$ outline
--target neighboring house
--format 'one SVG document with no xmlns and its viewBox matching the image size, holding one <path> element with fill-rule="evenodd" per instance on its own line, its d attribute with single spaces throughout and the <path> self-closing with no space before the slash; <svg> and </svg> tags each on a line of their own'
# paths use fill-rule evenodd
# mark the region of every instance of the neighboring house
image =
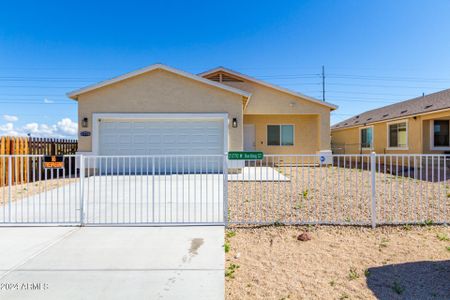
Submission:
<svg viewBox="0 0 450 300">
<path fill-rule="evenodd" d="M 78 101 L 79 133 L 79 153 L 90 155 L 166 155 L 224 154 L 231 150 L 260 150 L 266 153 L 289 154 L 312 153 L 330 149 L 330 113 L 336 106 L 223 68 L 219 68 L 197 75 L 186 72 L 160 64 L 157 64 L 68 93 L 70 98 Z"/>
<path fill-rule="evenodd" d="M 343 121 L 332 126 L 331 131 L 333 149 L 334 153 L 354 154 L 371 152 L 393 154 L 441 154 L 450 151 L 449 129 L 450 125 L 450 89 L 442 91 L 365 112 Z"/>
</svg>

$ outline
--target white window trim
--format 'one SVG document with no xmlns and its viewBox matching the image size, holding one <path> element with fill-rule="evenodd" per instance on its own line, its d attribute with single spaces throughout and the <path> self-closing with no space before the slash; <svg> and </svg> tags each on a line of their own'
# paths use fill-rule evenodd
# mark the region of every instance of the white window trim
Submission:
<svg viewBox="0 0 450 300">
<path fill-rule="evenodd" d="M 437 121 L 442 121 L 438 119 L 434 120 L 435 119 L 431 120 L 430 132 L 430 149 L 433 150 L 439 151 L 440 150 L 446 151 L 450 150 L 450 146 L 448 146 L 438 147 L 434 146 L 434 122 Z M 449 121 L 450 123 L 450 120 L 446 120 Z"/>
<path fill-rule="evenodd" d="M 224 154 L 227 155 L 228 151 L 228 130 L 229 124 L 228 113 L 92 113 L 92 132 L 91 136 L 92 142 L 92 151 L 89 153 L 92 155 L 98 155 L 99 151 L 99 119 L 158 119 L 223 119 L 224 125 Z"/>
<path fill-rule="evenodd" d="M 295 138 L 295 125 L 293 124 L 279 123 L 281 124 L 266 124 L 266 146 L 269 147 L 291 147 L 295 146 L 296 143 Z M 284 125 L 288 125 L 293 126 L 293 145 L 282 145 L 281 142 L 281 126 L 283 126 Z M 269 145 L 268 142 L 268 126 L 280 126 L 280 145 Z"/>
<path fill-rule="evenodd" d="M 408 119 L 403 119 L 401 120 L 389 122 L 388 121 L 386 129 L 387 131 L 387 144 L 386 150 L 409 150 L 409 137 L 408 139 L 409 133 L 409 128 Z M 406 147 L 390 147 L 390 131 L 389 129 L 390 125 L 397 124 L 399 123 L 406 123 Z"/>
<path fill-rule="evenodd" d="M 373 150 L 374 148 L 374 127 L 372 124 L 371 126 L 367 126 L 361 127 L 359 129 L 359 146 L 360 150 Z M 372 134 L 371 147 L 362 147 L 361 131 L 367 128 L 371 128 L 372 130 Z"/>
</svg>

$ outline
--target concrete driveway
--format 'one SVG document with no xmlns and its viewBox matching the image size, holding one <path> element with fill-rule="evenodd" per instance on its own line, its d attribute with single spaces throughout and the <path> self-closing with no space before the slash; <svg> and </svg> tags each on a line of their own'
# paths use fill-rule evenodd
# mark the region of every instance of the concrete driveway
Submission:
<svg viewBox="0 0 450 300">
<path fill-rule="evenodd" d="M 84 179 L 84 204 L 85 222 L 89 224 L 155 224 L 170 225 L 195 223 L 196 224 L 223 224 L 223 174 L 188 174 L 182 175 L 172 174 L 170 175 L 114 175 L 92 176 Z M 81 205 L 80 196 L 80 183 L 78 178 L 77 182 L 62 185 L 58 188 L 51 189 L 44 186 L 41 193 L 30 195 L 25 191 L 21 191 L 20 200 L 8 204 L 0 209 L 0 221 L 27 223 L 44 223 L 71 224 L 79 222 Z"/>
<path fill-rule="evenodd" d="M 224 299 L 224 228 L 220 226 L 196 227 L 52 227 L 0 228 L 0 299 L 186 299 Z"/>
</svg>

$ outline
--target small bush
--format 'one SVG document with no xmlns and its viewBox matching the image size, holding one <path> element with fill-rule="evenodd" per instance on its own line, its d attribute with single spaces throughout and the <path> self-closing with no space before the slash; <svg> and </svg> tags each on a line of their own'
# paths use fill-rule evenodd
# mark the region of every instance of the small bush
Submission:
<svg viewBox="0 0 450 300">
<path fill-rule="evenodd" d="M 235 236 L 237 234 L 235 233 L 237 232 L 233 231 L 229 230 L 231 231 L 227 231 L 226 236 L 227 238 L 231 238 Z"/>
<path fill-rule="evenodd" d="M 436 235 L 439 241 L 450 241 L 450 238 L 446 235 L 448 234 L 443 233 L 439 233 Z"/>
<path fill-rule="evenodd" d="M 394 281 L 392 288 L 394 292 L 400 295 L 401 294 L 404 292 L 405 288 L 400 285 L 397 281 Z"/>
<path fill-rule="evenodd" d="M 224 247 L 225 254 L 226 253 L 228 253 L 229 252 L 231 247 L 229 243 L 230 242 L 225 242 Z"/>
<path fill-rule="evenodd" d="M 357 271 L 356 268 L 350 268 L 348 277 L 350 281 L 351 280 L 354 280 L 359 278 L 360 276 Z"/>
<path fill-rule="evenodd" d="M 225 277 L 234 278 L 234 274 L 235 272 L 240 266 L 236 264 L 230 264 L 225 271 Z"/>
</svg>

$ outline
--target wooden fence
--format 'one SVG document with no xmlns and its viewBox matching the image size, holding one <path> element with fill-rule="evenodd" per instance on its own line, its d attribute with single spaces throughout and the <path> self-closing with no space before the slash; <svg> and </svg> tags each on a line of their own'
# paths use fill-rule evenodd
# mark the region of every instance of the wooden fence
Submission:
<svg viewBox="0 0 450 300">
<path fill-rule="evenodd" d="M 39 172 L 43 172 L 39 165 L 38 160 L 25 157 L 11 157 L 11 168 L 8 167 L 9 158 L 1 155 L 64 155 L 75 154 L 78 146 L 77 140 L 44 138 L 24 137 L 14 137 L 4 136 L 0 138 L 0 186 L 4 186 L 8 185 L 9 168 L 11 169 L 12 177 L 11 175 L 12 184 L 22 184 L 31 181 L 32 179 L 31 173 L 36 174 Z M 75 170 L 75 159 L 70 160 L 66 160 L 68 164 L 72 164 L 70 170 Z"/>
</svg>

